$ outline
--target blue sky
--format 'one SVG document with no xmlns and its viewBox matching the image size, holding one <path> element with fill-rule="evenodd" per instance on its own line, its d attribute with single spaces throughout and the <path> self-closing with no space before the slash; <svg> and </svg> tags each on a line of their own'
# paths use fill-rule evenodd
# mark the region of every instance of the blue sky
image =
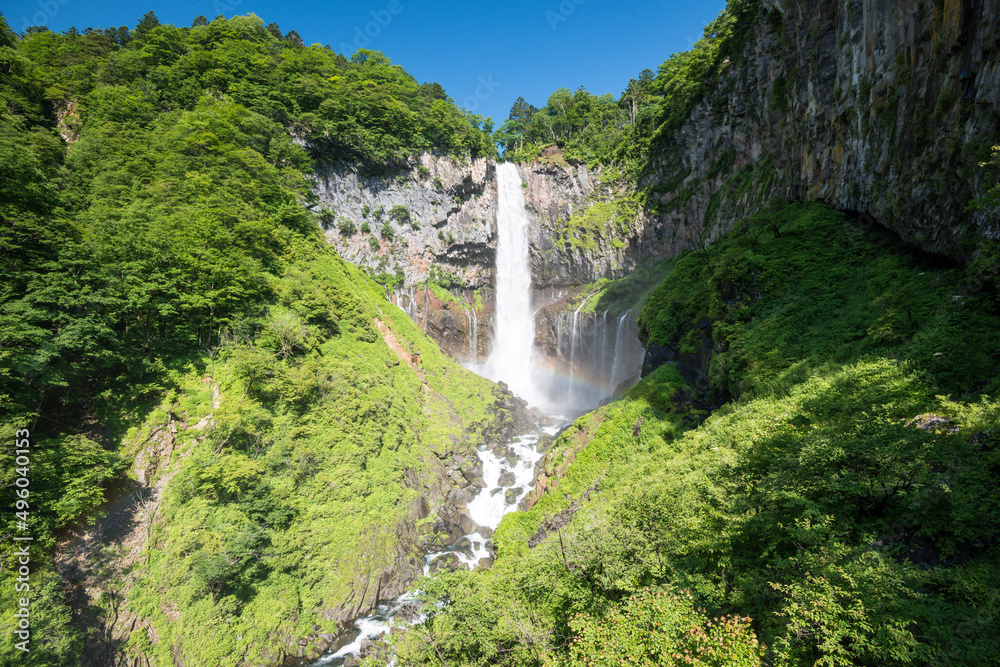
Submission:
<svg viewBox="0 0 1000 667">
<path fill-rule="evenodd" d="M 550 93 L 561 86 L 574 90 L 582 85 L 592 93 L 620 95 L 630 79 L 647 67 L 654 70 L 672 53 L 688 49 L 726 4 L 724 0 L 694 1 L 639 0 L 624 4 L 610 0 L 521 0 L 466 2 L 419 0 L 351 0 L 333 3 L 309 1 L 279 3 L 272 0 L 146 0 L 109 3 L 105 0 L 0 0 L 0 9 L 15 32 L 39 23 L 59 32 L 73 25 L 81 30 L 87 27 L 134 26 L 146 11 L 153 10 L 161 22 L 188 26 L 197 15 L 212 17 L 254 13 L 268 23 L 276 21 L 284 32 L 294 29 L 307 44 L 326 44 L 348 55 L 367 40 L 367 47 L 382 51 L 421 82 L 438 81 L 459 105 L 502 122 L 519 94 L 537 106 L 544 105 Z"/>
</svg>

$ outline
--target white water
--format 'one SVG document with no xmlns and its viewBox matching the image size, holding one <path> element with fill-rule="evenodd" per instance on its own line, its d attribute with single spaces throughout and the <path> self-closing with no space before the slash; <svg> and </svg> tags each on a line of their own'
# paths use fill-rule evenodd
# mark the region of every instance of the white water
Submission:
<svg viewBox="0 0 1000 667">
<path fill-rule="evenodd" d="M 513 463 L 482 446 L 478 452 L 483 464 L 483 478 L 486 485 L 468 505 L 470 517 L 482 528 L 496 529 L 505 514 L 517 509 L 519 502 L 531 491 L 535 465 L 543 456 L 536 448 L 541 434 L 555 435 L 562 425 L 540 427 L 537 432 L 516 437 L 508 446 L 517 459 Z M 374 640 L 390 631 L 394 625 L 409 625 L 423 621 L 427 616 L 420 611 L 415 592 L 408 592 L 394 600 L 378 606 L 371 615 L 357 619 L 354 624 L 358 633 L 352 642 L 313 663 L 313 667 L 330 667 L 343 664 L 345 657 L 357 656 L 365 640 Z M 477 567 L 481 559 L 493 557 L 487 546 L 488 539 L 477 531 L 463 536 L 459 541 L 468 540 L 470 544 L 465 547 L 455 545 L 446 550 L 425 555 L 423 561 L 424 575 L 429 574 L 431 563 L 438 557 L 454 554 L 465 568 Z M 507 472 L 514 472 L 515 482 L 507 487 L 499 486 L 500 477 Z M 506 492 L 509 487 L 516 491 L 511 502 L 507 503 Z"/>
<path fill-rule="evenodd" d="M 528 223 L 519 175 L 514 165 L 502 164 L 497 167 L 499 201 L 497 226 L 496 313 L 492 352 L 484 365 L 468 364 L 473 370 L 493 380 L 505 382 L 515 394 L 550 414 L 567 409 L 570 413 L 592 408 L 642 361 L 628 345 L 638 346 L 638 338 L 622 330 L 635 325 L 628 312 L 619 318 L 612 342 L 606 311 L 599 319 L 595 312 L 582 316 L 578 307 L 567 332 L 561 317 L 557 322 L 557 346 L 561 355 L 569 333 L 569 369 L 537 369 L 534 352 L 535 314 L 531 302 L 531 277 L 528 240 Z M 535 464 L 544 456 L 536 450 L 541 431 L 554 435 L 559 425 L 515 438 L 508 446 L 514 456 L 512 461 L 484 447 L 479 450 L 486 487 L 471 500 L 467 508 L 470 518 L 481 528 L 496 529 L 505 514 L 515 510 L 531 488 Z M 377 608 L 373 614 L 355 621 L 358 634 L 353 642 L 313 664 L 320 667 L 342 664 L 345 657 L 357 655 L 364 640 L 375 639 L 389 631 L 394 623 L 412 624 L 425 618 L 414 604 L 414 594 L 409 593 Z M 427 554 L 422 563 L 426 575 L 435 559 L 453 554 L 462 567 L 471 568 L 492 555 L 486 538 L 477 529 L 443 551 Z M 577 353 L 603 377 L 610 363 L 610 377 L 599 382 L 574 380 L 575 376 L 585 375 L 576 362 Z M 412 288 L 400 292 L 399 304 L 414 320 L 418 319 L 417 294 Z M 499 486 L 504 473 L 513 473 L 514 481 L 507 487 Z M 475 361 L 476 331 L 478 324 L 474 319 L 471 358 Z M 508 503 L 507 489 L 515 490 Z M 590 336 L 581 324 L 589 324 Z"/>
<path fill-rule="evenodd" d="M 535 328 L 534 313 L 531 303 L 531 272 L 529 259 L 528 218 L 525 208 L 520 176 L 512 163 L 497 164 L 498 204 L 496 263 L 496 319 L 492 350 L 485 364 L 474 370 L 495 381 L 504 381 L 516 395 L 536 406 L 542 402 L 533 377 Z"/>
</svg>

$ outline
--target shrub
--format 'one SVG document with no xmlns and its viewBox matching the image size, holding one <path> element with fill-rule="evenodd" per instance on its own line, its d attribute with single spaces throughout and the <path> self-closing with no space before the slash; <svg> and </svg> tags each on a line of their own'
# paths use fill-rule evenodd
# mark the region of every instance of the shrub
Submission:
<svg viewBox="0 0 1000 667">
<path fill-rule="evenodd" d="M 357 228 L 353 221 L 345 217 L 341 217 L 338 222 L 338 227 L 341 235 L 346 236 L 353 236 L 357 232 Z"/>
<path fill-rule="evenodd" d="M 613 608 L 599 621 L 588 614 L 575 615 L 569 624 L 574 633 L 567 658 L 546 663 L 552 667 L 574 667 L 655 664 L 678 664 L 681 660 L 692 664 L 734 667 L 760 666 L 764 650 L 751 629 L 749 618 L 725 615 L 710 619 L 694 607 L 690 594 L 676 595 L 644 589 Z"/>
<path fill-rule="evenodd" d="M 401 225 L 409 224 L 411 220 L 410 210 L 405 205 L 396 205 L 389 211 L 389 217 Z"/>
</svg>

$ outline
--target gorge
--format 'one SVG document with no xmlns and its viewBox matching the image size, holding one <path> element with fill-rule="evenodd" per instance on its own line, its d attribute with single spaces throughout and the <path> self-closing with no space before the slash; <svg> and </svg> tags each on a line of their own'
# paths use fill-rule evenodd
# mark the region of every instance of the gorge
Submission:
<svg viewBox="0 0 1000 667">
<path fill-rule="evenodd" d="M 17 609 L 15 548 L 31 535 L 31 651 L 26 657 L 9 631 L 0 637 L 0 664 L 79 667 L 378 665 L 499 665 L 521 667 L 676 663 L 747 666 L 995 664 L 1000 645 L 1000 443 L 1000 10 L 999 0 L 730 0 L 702 38 L 607 96 L 559 88 L 539 108 L 520 98 L 498 128 L 372 49 L 343 55 L 250 15 L 165 26 L 150 11 L 135 28 L 15 32 L 0 19 L 0 409 L 0 436 L 9 446 L 0 447 L 3 542 L 0 606 Z"/>
</svg>

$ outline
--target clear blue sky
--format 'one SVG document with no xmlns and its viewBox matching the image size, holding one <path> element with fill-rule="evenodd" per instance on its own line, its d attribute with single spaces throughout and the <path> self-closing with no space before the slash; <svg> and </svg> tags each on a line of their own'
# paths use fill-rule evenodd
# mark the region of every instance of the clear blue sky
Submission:
<svg viewBox="0 0 1000 667">
<path fill-rule="evenodd" d="M 725 1 L 638 0 L 624 4 L 610 0 L 494 0 L 465 2 L 421 0 L 368 0 L 277 2 L 273 0 L 131 0 L 113 4 L 103 0 L 0 0 L 0 9 L 15 32 L 29 25 L 45 25 L 57 32 L 73 26 L 79 29 L 126 25 L 133 28 L 144 13 L 153 9 L 160 21 L 186 27 L 200 14 L 209 18 L 255 13 L 267 23 L 277 22 L 284 32 L 294 29 L 306 43 L 330 44 L 334 50 L 350 55 L 361 41 L 368 39 L 367 48 L 380 50 L 420 81 L 438 81 L 459 105 L 494 118 L 498 126 L 520 94 L 537 107 L 544 105 L 550 93 L 561 86 L 574 90 L 582 85 L 592 93 L 620 95 L 630 79 L 647 67 L 654 70 L 672 53 L 688 49 L 725 5 Z"/>
</svg>

